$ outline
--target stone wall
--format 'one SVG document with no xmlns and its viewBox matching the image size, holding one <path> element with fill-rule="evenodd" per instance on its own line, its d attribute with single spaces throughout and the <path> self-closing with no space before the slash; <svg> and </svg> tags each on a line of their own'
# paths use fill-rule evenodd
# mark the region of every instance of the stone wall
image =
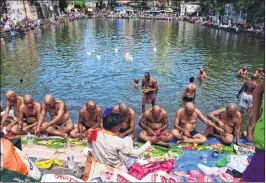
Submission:
<svg viewBox="0 0 266 183">
<path fill-rule="evenodd" d="M 28 19 L 29 20 L 37 20 L 38 18 L 37 12 L 35 6 L 31 6 L 28 2 L 27 0 L 22 1 L 22 0 L 20 1 L 6 1 L 7 13 L 11 20 L 16 19 L 18 21 L 22 21 L 26 16 Z"/>
</svg>

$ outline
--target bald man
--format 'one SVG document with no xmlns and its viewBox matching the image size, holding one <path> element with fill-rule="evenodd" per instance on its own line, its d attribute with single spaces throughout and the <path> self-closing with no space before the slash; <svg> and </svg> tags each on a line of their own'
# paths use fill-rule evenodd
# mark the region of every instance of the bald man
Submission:
<svg viewBox="0 0 266 183">
<path fill-rule="evenodd" d="M 143 129 L 140 133 L 139 135 L 139 139 L 146 142 L 147 141 L 153 136 L 158 136 L 160 140 L 157 144 L 163 146 L 170 147 L 170 145 L 171 144 L 167 143 L 173 139 L 173 135 L 169 132 L 166 130 L 169 124 L 168 121 L 168 116 L 167 112 L 158 105 L 156 105 L 150 109 L 146 110 L 142 116 L 142 117 L 139 123 L 140 127 Z"/>
<path fill-rule="evenodd" d="M 143 90 L 142 107 L 142 113 L 146 112 L 145 111 L 145 105 L 148 104 L 152 104 L 153 107 L 155 104 L 158 91 L 159 88 L 158 87 L 157 81 L 151 77 L 149 72 L 146 72 L 144 78 L 143 78 L 141 87 Z"/>
<path fill-rule="evenodd" d="M 177 143 L 184 142 L 198 144 L 202 144 L 206 142 L 207 138 L 202 134 L 197 131 L 196 130 L 196 123 L 197 119 L 199 119 L 204 123 L 207 125 L 215 128 L 223 134 L 223 130 L 215 125 L 202 115 L 202 113 L 196 108 L 195 107 L 193 103 L 189 102 L 185 104 L 184 108 L 177 110 L 176 114 L 176 118 L 174 124 L 174 129 L 170 132 L 172 133 L 174 137 L 178 139 Z"/>
<path fill-rule="evenodd" d="M 215 130 L 211 126 L 207 127 L 204 133 L 205 137 L 211 134 L 217 138 L 222 142 L 225 144 L 232 144 L 234 140 L 234 134 L 236 138 L 236 144 L 241 146 L 245 146 L 246 145 L 240 143 L 239 138 L 240 140 L 240 127 L 242 119 L 241 113 L 237 110 L 237 105 L 233 103 L 229 103 L 226 108 L 222 108 L 208 114 L 208 118 L 213 121 L 216 125 L 224 130 L 224 134 L 221 134 Z"/>
<path fill-rule="evenodd" d="M 200 69 L 200 71 L 197 77 L 199 80 L 204 80 L 208 77 L 207 76 L 206 72 L 202 69 Z"/>
<path fill-rule="evenodd" d="M 18 123 L 11 128 L 10 132 L 17 135 L 25 135 L 29 132 L 33 134 L 36 129 L 39 117 L 40 117 L 41 110 L 41 106 L 40 103 L 34 101 L 31 95 L 25 95 L 23 98 L 23 104 L 20 106 L 18 119 Z"/>
<path fill-rule="evenodd" d="M 49 134 L 64 137 L 64 138 L 68 137 L 68 133 L 74 128 L 74 125 L 70 118 L 70 116 L 65 104 L 64 101 L 60 100 L 55 100 L 52 95 L 46 95 L 44 99 L 44 103 L 42 106 L 41 114 L 39 119 L 38 122 L 37 128 L 35 132 L 38 136 L 42 130 L 44 131 L 46 130 Z M 43 123 L 47 111 L 49 112 L 51 119 L 50 121 Z"/>
<path fill-rule="evenodd" d="M 129 136 L 133 139 L 134 139 L 135 120 L 135 113 L 133 109 L 129 107 L 127 103 L 121 103 L 118 105 L 114 106 L 112 112 L 115 113 L 119 113 L 123 120 L 122 125 L 121 123 L 121 128 L 117 135 L 122 138 Z"/>
<path fill-rule="evenodd" d="M 102 117 L 101 118 L 102 113 L 102 109 L 101 108 L 97 106 L 95 102 L 91 100 L 89 100 L 88 102 L 87 100 L 85 107 L 82 108 L 79 113 L 79 117 L 78 126 L 75 128 L 70 132 L 70 136 L 74 138 L 80 138 L 82 139 L 87 137 L 88 135 L 88 130 L 91 129 L 100 129 Z"/>
<path fill-rule="evenodd" d="M 5 111 L 2 116 L 1 125 L 1 129 L 4 129 L 2 128 L 5 122 L 10 122 L 7 127 L 6 130 L 8 132 L 10 132 L 10 130 L 18 121 L 17 117 L 18 118 L 20 106 L 21 106 L 23 102 L 23 98 L 21 96 L 17 96 L 15 92 L 11 90 L 9 90 L 8 92 L 7 90 L 5 97 L 6 95 L 7 105 Z M 12 107 L 15 110 L 11 110 Z"/>
<path fill-rule="evenodd" d="M 194 83 L 194 77 L 190 77 L 189 81 L 190 83 L 191 84 L 187 85 L 183 94 L 183 101 L 186 102 L 190 102 L 194 101 L 194 100 L 196 96 L 196 85 Z"/>
</svg>

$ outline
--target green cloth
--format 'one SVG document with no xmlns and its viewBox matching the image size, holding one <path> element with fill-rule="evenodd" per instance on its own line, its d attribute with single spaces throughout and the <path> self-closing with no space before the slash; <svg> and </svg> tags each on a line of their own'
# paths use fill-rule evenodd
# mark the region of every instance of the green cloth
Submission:
<svg viewBox="0 0 266 183">
<path fill-rule="evenodd" d="M 228 163 L 227 159 L 229 158 L 226 157 L 222 159 L 216 162 L 215 161 L 214 167 L 219 167 L 217 168 L 226 167 L 227 163 Z"/>
<path fill-rule="evenodd" d="M 256 148 L 263 150 L 265 150 L 265 126 L 264 107 L 265 103 L 264 96 L 263 94 L 262 109 L 262 111 L 261 116 L 257 122 L 255 128 L 253 136 L 253 144 L 254 144 Z"/>
</svg>

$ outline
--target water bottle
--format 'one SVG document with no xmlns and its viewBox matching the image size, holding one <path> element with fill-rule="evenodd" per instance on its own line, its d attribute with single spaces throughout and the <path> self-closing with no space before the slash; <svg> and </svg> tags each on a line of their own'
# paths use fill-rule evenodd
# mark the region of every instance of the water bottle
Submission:
<svg viewBox="0 0 266 183">
<path fill-rule="evenodd" d="M 68 168 L 72 170 L 72 168 L 73 170 L 75 166 L 74 159 L 74 152 L 73 147 L 74 146 L 70 145 L 70 148 L 68 152 L 67 157 Z"/>
<path fill-rule="evenodd" d="M 32 145 L 33 144 L 32 139 L 32 137 L 30 133 L 28 131 L 27 137 L 26 135 L 27 143 L 28 145 Z"/>
</svg>

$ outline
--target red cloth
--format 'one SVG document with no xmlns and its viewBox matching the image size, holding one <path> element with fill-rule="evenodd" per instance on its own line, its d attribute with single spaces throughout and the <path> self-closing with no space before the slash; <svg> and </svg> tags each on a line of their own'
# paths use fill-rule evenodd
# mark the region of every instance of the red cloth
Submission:
<svg viewBox="0 0 266 183">
<path fill-rule="evenodd" d="M 155 101 L 157 96 L 156 92 L 152 92 L 148 94 L 143 94 L 142 103 L 142 105 L 151 104 L 151 103 L 154 99 Z"/>
<path fill-rule="evenodd" d="M 97 137 L 99 131 L 96 129 L 90 129 L 88 132 L 88 143 L 93 143 L 91 142 L 96 141 Z"/>
<path fill-rule="evenodd" d="M 151 173 L 155 172 L 159 170 L 163 171 L 167 173 L 168 173 L 173 169 L 175 168 L 176 164 L 173 160 L 166 160 L 168 161 L 160 162 L 154 162 L 143 165 L 138 164 L 140 163 L 135 163 L 133 164 L 128 172 L 130 175 L 140 180 L 148 174 Z"/>
</svg>

